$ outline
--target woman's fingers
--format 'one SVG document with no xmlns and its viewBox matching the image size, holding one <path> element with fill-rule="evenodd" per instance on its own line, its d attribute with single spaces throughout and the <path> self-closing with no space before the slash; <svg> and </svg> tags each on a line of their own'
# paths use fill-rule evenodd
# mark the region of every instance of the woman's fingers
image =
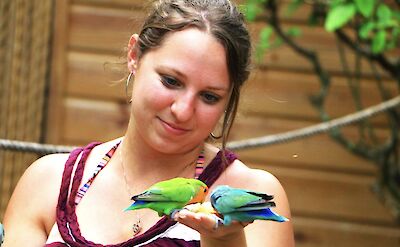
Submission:
<svg viewBox="0 0 400 247">
<path fill-rule="evenodd" d="M 243 231 L 243 228 L 250 223 L 244 222 L 233 222 L 229 225 L 224 225 L 222 219 L 217 216 L 213 214 L 198 213 L 194 213 L 184 209 L 175 214 L 174 219 L 181 223 L 186 225 L 194 229 L 200 233 L 208 236 L 209 237 L 223 238 L 223 237 L 231 234 L 236 232 Z"/>
</svg>

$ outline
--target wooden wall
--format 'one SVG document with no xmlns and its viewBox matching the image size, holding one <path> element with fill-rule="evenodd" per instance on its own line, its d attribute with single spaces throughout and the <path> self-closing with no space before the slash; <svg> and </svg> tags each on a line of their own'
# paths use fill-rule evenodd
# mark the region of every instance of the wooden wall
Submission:
<svg viewBox="0 0 400 247">
<path fill-rule="evenodd" d="M 123 83 L 115 84 L 109 82 L 121 78 L 127 73 L 115 70 L 115 63 L 124 59 L 124 48 L 131 33 L 137 31 L 143 16 L 142 5 L 144 0 L 58 0 L 56 9 L 51 100 L 48 122 L 48 143 L 81 145 L 94 140 L 108 140 L 122 135 L 128 120 L 128 110 Z M 400 242 L 400 229 L 389 209 L 378 198 L 372 191 L 377 171 L 375 166 L 367 161 L 352 155 L 326 135 L 322 134 L 297 141 L 239 152 L 241 159 L 251 166 L 268 170 L 277 176 L 286 188 L 291 205 L 296 236 L 297 246 L 398 246 Z M 232 140 L 277 133 L 311 125 L 320 122 L 316 112 L 309 102 L 308 96 L 319 91 L 319 84 L 308 63 L 288 48 L 283 47 L 268 53 L 265 57 L 263 69 L 256 69 L 244 91 L 244 96 Z M 332 87 L 326 105 L 330 114 L 335 118 L 355 111 L 351 95 L 341 69 L 334 38 L 321 28 L 311 29 L 304 23 L 308 9 L 304 9 L 293 17 L 286 19 L 286 25 L 295 23 L 303 29 L 303 34 L 298 40 L 312 49 L 319 50 L 324 66 L 334 74 Z M 381 101 L 375 84 L 367 73 L 361 84 L 364 106 L 372 105 Z M 358 137 L 358 130 L 353 126 L 342 128 L 347 136 Z M 251 29 L 254 37 L 262 24 L 251 24 Z M 383 138 L 388 134 L 383 127 L 377 133 Z M 373 118 L 378 124 L 384 121 L 382 116 Z M 395 90 L 394 84 L 388 80 L 385 84 Z"/>
</svg>

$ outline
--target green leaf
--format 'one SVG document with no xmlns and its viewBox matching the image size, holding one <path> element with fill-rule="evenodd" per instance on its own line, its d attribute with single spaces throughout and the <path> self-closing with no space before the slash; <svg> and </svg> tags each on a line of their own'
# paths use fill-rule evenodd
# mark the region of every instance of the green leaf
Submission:
<svg viewBox="0 0 400 247">
<path fill-rule="evenodd" d="M 374 0 L 354 0 L 355 3 L 357 8 L 361 14 L 365 17 L 370 17 L 373 11 L 374 7 L 376 1 Z"/>
<path fill-rule="evenodd" d="M 284 42 L 282 38 L 281 37 L 277 37 L 274 41 L 272 45 L 271 44 L 271 48 L 276 48 L 284 44 Z"/>
<path fill-rule="evenodd" d="M 266 26 L 268 27 L 264 27 L 260 32 L 259 37 L 259 44 L 260 46 L 265 48 L 269 48 L 270 44 L 270 40 L 272 33 L 273 35 L 273 30 L 270 26 Z"/>
<path fill-rule="evenodd" d="M 297 27 L 291 27 L 286 31 L 287 35 L 294 37 L 297 37 L 301 35 L 301 29 Z"/>
<path fill-rule="evenodd" d="M 392 39 L 396 41 L 398 41 L 398 37 L 400 36 L 400 27 L 396 28 L 395 27 L 392 31 Z"/>
<path fill-rule="evenodd" d="M 356 11 L 355 5 L 352 3 L 348 3 L 350 4 L 339 5 L 330 10 L 328 14 L 327 18 L 325 22 L 325 29 L 330 32 L 334 31 L 339 28 L 343 26 L 352 19 L 352 18 L 355 14 L 355 9 Z"/>
<path fill-rule="evenodd" d="M 341 5 L 347 0 L 332 0 L 328 1 L 330 7 L 333 8 L 338 7 L 336 6 Z"/>
<path fill-rule="evenodd" d="M 385 30 L 379 30 L 375 35 L 372 40 L 372 52 L 376 54 L 380 53 L 384 50 L 385 46 L 386 34 Z"/>
<path fill-rule="evenodd" d="M 370 33 L 375 27 L 375 23 L 371 21 L 364 23 L 359 30 L 359 36 L 363 39 L 367 39 Z"/>
<path fill-rule="evenodd" d="M 380 4 L 377 10 L 377 14 L 378 20 L 380 24 L 385 25 L 391 22 L 392 15 L 392 11 L 391 10 L 387 5 L 381 4 Z"/>
<path fill-rule="evenodd" d="M 288 16 L 291 16 L 304 2 L 304 0 L 291 0 L 286 10 L 286 13 L 284 13 Z"/>
<path fill-rule="evenodd" d="M 318 16 L 313 12 L 312 11 L 308 17 L 307 22 L 309 26 L 317 26 L 318 24 Z"/>
<path fill-rule="evenodd" d="M 400 21 L 400 12 L 393 11 L 395 12 L 392 13 L 394 18 L 395 19 L 398 21 Z"/>
<path fill-rule="evenodd" d="M 393 28 L 392 31 L 391 40 L 386 44 L 386 48 L 389 49 L 394 49 L 399 41 L 400 32 L 400 28 Z"/>
<path fill-rule="evenodd" d="M 257 60 L 259 63 L 261 62 L 266 51 L 268 49 L 271 47 L 270 39 L 273 33 L 273 29 L 269 26 L 267 26 L 262 29 L 259 34 L 259 41 L 256 47 L 256 56 Z"/>
<path fill-rule="evenodd" d="M 251 22 L 255 20 L 257 16 L 260 12 L 260 9 L 257 3 L 255 2 L 250 2 L 243 6 L 243 7 L 242 11 L 246 19 L 247 20 Z"/>
</svg>

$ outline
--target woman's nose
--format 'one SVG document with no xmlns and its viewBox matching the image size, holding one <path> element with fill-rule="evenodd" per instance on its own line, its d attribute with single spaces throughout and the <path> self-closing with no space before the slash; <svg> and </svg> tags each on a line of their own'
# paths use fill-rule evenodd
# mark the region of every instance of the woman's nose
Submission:
<svg viewBox="0 0 400 247">
<path fill-rule="evenodd" d="M 181 95 L 175 98 L 174 102 L 171 106 L 171 111 L 172 113 L 176 118 L 179 122 L 185 122 L 189 120 L 193 115 L 195 111 L 195 98 L 194 96 L 190 94 L 185 94 L 187 95 Z"/>
</svg>

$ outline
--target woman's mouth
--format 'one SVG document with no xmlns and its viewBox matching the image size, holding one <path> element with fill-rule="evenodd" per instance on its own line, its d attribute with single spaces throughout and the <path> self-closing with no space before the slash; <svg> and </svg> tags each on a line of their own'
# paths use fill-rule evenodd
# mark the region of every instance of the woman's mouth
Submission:
<svg viewBox="0 0 400 247">
<path fill-rule="evenodd" d="M 175 135 L 182 135 L 190 131 L 190 129 L 185 127 L 180 126 L 173 123 L 167 122 L 158 117 L 162 125 L 166 131 Z"/>
</svg>

